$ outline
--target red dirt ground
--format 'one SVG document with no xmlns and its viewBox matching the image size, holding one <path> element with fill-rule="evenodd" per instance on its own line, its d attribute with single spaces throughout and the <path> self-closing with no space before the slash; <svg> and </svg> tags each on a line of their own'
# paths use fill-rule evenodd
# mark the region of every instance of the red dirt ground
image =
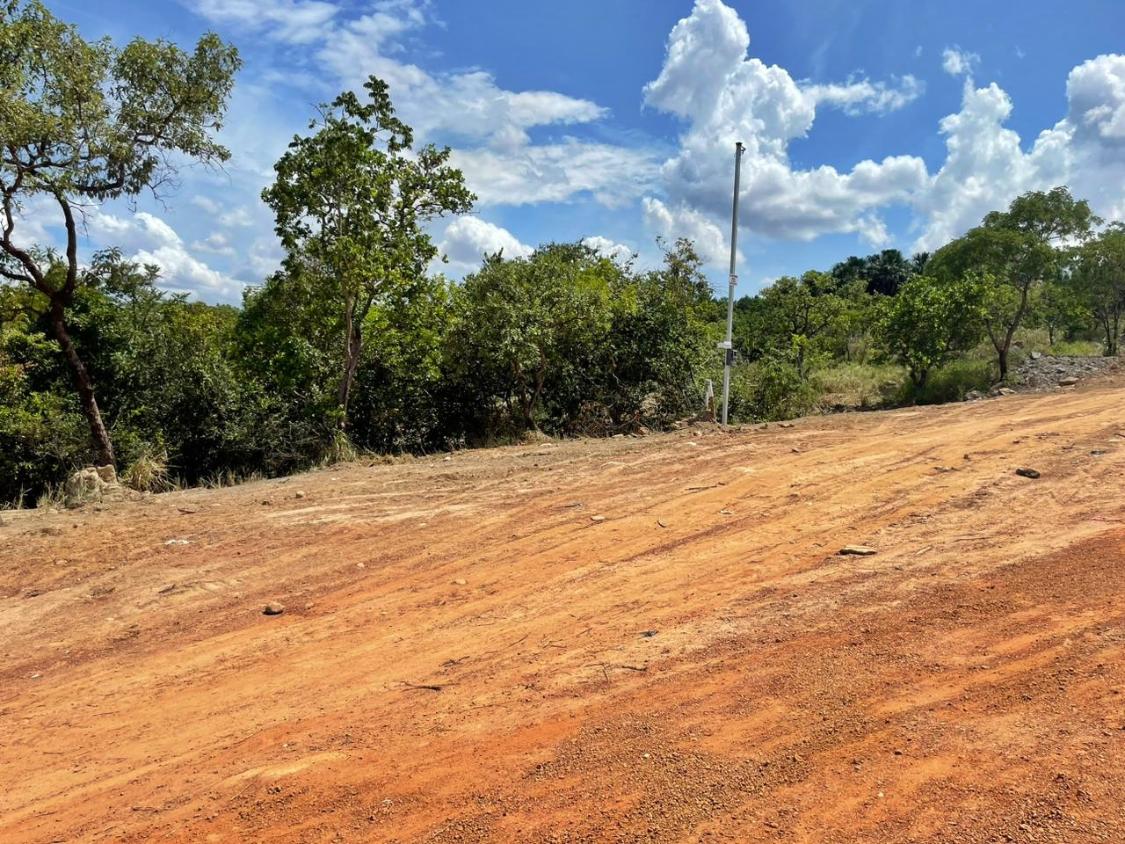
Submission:
<svg viewBox="0 0 1125 844">
<path fill-rule="evenodd" d="M 1125 842 L 1125 388 L 1118 381 L 1065 393 L 799 421 L 794 426 L 501 448 L 390 465 L 341 467 L 223 490 L 194 490 L 65 513 L 5 513 L 0 528 L 0 841 L 248 842 L 415 841 Z M 838 548 L 857 542 L 879 550 L 873 557 L 840 557 Z M 1015 476 L 1020 465 L 1042 471 L 1039 481 Z M 271 599 L 285 603 L 284 615 L 261 614 Z"/>
</svg>

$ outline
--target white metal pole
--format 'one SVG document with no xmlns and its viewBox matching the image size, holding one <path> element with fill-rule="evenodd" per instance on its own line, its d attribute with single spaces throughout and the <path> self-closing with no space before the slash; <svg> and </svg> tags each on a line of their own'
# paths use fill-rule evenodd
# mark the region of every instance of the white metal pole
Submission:
<svg viewBox="0 0 1125 844">
<path fill-rule="evenodd" d="M 737 281 L 736 268 L 740 179 L 741 158 L 744 148 L 742 142 L 737 142 L 736 147 L 731 240 L 726 337 L 725 343 L 720 344 L 724 351 L 723 398 L 722 421 L 723 426 L 728 425 L 731 369 L 733 361 L 733 320 L 734 292 Z"/>
</svg>

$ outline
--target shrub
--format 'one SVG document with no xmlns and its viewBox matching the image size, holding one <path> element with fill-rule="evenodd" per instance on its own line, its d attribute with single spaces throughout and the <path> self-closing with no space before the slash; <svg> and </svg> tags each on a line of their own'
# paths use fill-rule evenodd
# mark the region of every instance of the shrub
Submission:
<svg viewBox="0 0 1125 844">
<path fill-rule="evenodd" d="M 142 492 L 164 492 L 176 488 L 168 471 L 167 453 L 146 445 L 120 476 L 121 483 L 130 488 Z"/>
<path fill-rule="evenodd" d="M 1105 354 L 1105 347 L 1101 342 L 1086 340 L 1059 340 L 1049 348 L 1049 354 L 1063 356 L 1099 356 Z"/>
<path fill-rule="evenodd" d="M 905 377 L 902 367 L 892 364 L 879 365 L 843 362 L 836 365 L 820 369 L 813 374 L 812 381 L 819 393 L 818 403 L 822 406 L 869 407 L 881 406 L 891 401 L 901 392 Z"/>
<path fill-rule="evenodd" d="M 788 356 L 771 351 L 753 363 L 736 366 L 732 373 L 730 421 L 774 421 L 804 415 L 816 406 L 817 392 L 815 385 L 802 378 L 795 363 Z"/>
<path fill-rule="evenodd" d="M 951 362 L 942 367 L 931 372 L 924 385 L 918 387 L 909 382 L 905 383 L 899 400 L 903 403 L 932 404 L 960 401 L 972 390 L 986 392 L 994 381 L 995 375 L 994 361 L 963 359 Z"/>
</svg>

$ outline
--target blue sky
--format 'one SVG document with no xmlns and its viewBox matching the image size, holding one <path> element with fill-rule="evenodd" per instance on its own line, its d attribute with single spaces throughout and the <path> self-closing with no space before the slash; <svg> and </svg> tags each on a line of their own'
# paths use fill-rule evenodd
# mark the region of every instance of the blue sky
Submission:
<svg viewBox="0 0 1125 844">
<path fill-rule="evenodd" d="M 424 140 L 450 144 L 481 202 L 473 216 L 434 225 L 434 237 L 451 259 L 444 271 L 456 277 L 472 270 L 484 250 L 519 254 L 544 241 L 587 239 L 611 253 L 638 253 L 641 265 L 657 262 L 656 236 L 696 239 L 717 285 L 725 278 L 733 142 L 746 142 L 739 292 L 751 292 L 774 278 L 890 246 L 910 252 L 940 245 L 1022 191 L 1067 183 L 1108 219 L 1125 217 L 1125 56 L 1115 54 L 1125 27 L 1125 4 L 1111 0 L 1026 3 L 695 0 L 569 0 L 565 3 L 522 0 L 102 0 L 95 4 L 47 0 L 52 10 L 91 37 L 165 37 L 188 47 L 209 28 L 236 44 L 245 59 L 222 136 L 233 154 L 223 173 L 189 168 L 170 197 L 109 206 L 89 218 L 87 250 L 111 244 L 162 267 L 166 285 L 214 301 L 237 301 L 243 286 L 261 281 L 280 258 L 269 213 L 257 198 L 278 155 L 319 103 L 374 73 L 388 79 L 397 108 Z"/>
</svg>

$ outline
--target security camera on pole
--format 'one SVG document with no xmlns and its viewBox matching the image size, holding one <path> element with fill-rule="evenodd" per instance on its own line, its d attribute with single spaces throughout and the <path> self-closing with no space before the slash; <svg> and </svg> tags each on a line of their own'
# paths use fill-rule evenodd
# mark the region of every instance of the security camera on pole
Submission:
<svg viewBox="0 0 1125 844">
<path fill-rule="evenodd" d="M 734 291 L 737 283 L 736 264 L 741 159 L 744 148 L 742 142 L 736 142 L 736 148 L 730 260 L 726 340 L 718 344 L 718 348 L 724 351 L 725 357 L 723 380 L 723 394 L 722 423 L 725 427 L 728 423 L 731 368 L 734 360 L 734 354 L 732 338 L 733 326 Z"/>
</svg>

